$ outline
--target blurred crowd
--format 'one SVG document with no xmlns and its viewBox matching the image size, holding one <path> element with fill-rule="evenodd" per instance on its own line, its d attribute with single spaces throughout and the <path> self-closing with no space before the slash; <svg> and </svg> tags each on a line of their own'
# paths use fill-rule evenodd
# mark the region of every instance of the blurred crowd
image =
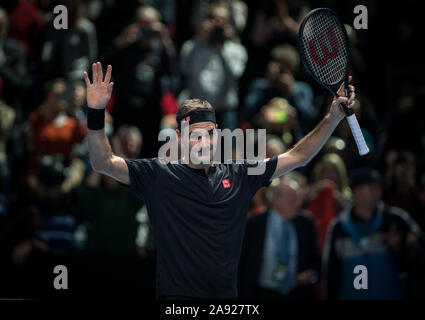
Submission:
<svg viewBox="0 0 425 320">
<path fill-rule="evenodd" d="M 177 129 L 175 117 L 179 102 L 189 98 L 204 98 L 215 106 L 219 128 L 267 128 L 267 157 L 277 155 L 289 149 L 315 126 L 325 114 L 332 98 L 305 73 L 297 49 L 298 28 L 305 14 L 315 7 L 328 7 L 335 10 L 344 22 L 352 48 L 351 73 L 357 96 L 355 111 L 370 151 L 368 155 L 360 158 L 347 121 L 342 121 L 323 149 L 310 164 L 273 182 L 269 188 L 259 190 L 251 202 L 240 266 L 240 297 L 274 299 L 398 299 L 425 297 L 425 238 L 425 115 L 420 103 L 425 95 L 425 83 L 421 75 L 424 67 L 414 46 L 419 42 L 417 11 L 410 2 L 397 9 L 375 0 L 367 0 L 369 30 L 354 30 L 352 26 L 355 1 L 313 0 L 124 0 L 3 0 L 0 6 L 0 297 L 22 297 L 52 294 L 52 271 L 57 263 L 74 267 L 73 288 L 77 293 L 123 295 L 130 292 L 143 297 L 155 297 L 154 241 L 145 206 L 119 183 L 91 170 L 86 139 L 86 94 L 83 75 L 96 60 L 113 66 L 114 93 L 107 107 L 105 129 L 114 153 L 127 158 L 156 157 L 159 149 L 158 134 L 161 129 Z M 368 266 L 369 288 L 365 291 L 353 289 L 353 268 L 357 265 Z M 65 5 L 68 12 L 68 29 L 55 30 L 53 8 L 59 4 Z"/>
</svg>

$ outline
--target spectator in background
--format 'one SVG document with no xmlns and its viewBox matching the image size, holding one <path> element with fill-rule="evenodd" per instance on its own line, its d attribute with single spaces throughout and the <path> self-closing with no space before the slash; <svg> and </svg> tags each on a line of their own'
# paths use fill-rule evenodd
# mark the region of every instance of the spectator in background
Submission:
<svg viewBox="0 0 425 320">
<path fill-rule="evenodd" d="M 340 156 L 333 153 L 322 155 L 319 161 L 314 165 L 311 176 L 311 183 L 307 197 L 307 202 L 305 208 L 312 213 L 318 230 L 319 246 L 322 251 L 326 234 L 329 224 L 339 211 L 347 205 L 351 199 L 351 190 L 349 186 L 347 171 L 344 162 Z"/>
<path fill-rule="evenodd" d="M 160 122 L 162 115 L 175 113 L 177 109 L 177 104 L 172 93 L 171 85 L 175 70 L 175 50 L 166 28 L 161 22 L 161 18 L 158 12 L 153 7 L 143 6 L 137 9 L 135 22 L 126 27 L 115 41 L 113 46 L 105 55 L 106 63 L 115 66 L 114 79 L 116 84 L 115 99 L 115 104 L 112 114 L 114 118 L 114 127 L 117 128 L 124 124 L 134 125 L 138 127 L 146 141 L 144 149 L 147 155 L 157 154 L 157 141 Z"/>
<path fill-rule="evenodd" d="M 9 106 L 4 103 L 0 97 L 0 220 L 6 217 L 9 203 L 9 176 L 10 176 L 8 160 L 6 149 L 8 138 L 14 123 L 16 114 L 12 107 Z M 0 81 L 0 95 L 1 93 L 1 79 Z"/>
<path fill-rule="evenodd" d="M 14 108 L 17 113 L 17 118 L 21 118 L 20 114 L 21 110 L 22 90 L 28 86 L 27 68 L 25 58 L 25 53 L 23 45 L 15 40 L 7 38 L 9 23 L 9 18 L 7 12 L 0 7 L 0 76 L 2 80 L 2 86 L 3 98 L 6 103 Z"/>
<path fill-rule="evenodd" d="M 270 209 L 264 214 L 258 215 L 248 220 L 246 228 L 244 242 L 240 261 L 239 276 L 239 297 L 245 299 L 315 299 L 313 286 L 318 279 L 320 268 L 320 255 L 317 243 L 315 226 L 310 214 L 301 209 L 303 195 L 302 191 L 305 186 L 305 178 L 296 172 L 292 172 L 279 179 L 277 184 L 273 183 L 271 190 L 271 202 Z"/>
<path fill-rule="evenodd" d="M 217 121 L 220 127 L 232 130 L 238 127 L 237 109 L 239 101 L 238 94 L 238 80 L 244 72 L 247 59 L 247 52 L 244 46 L 240 44 L 236 36 L 234 28 L 231 24 L 231 19 L 228 6 L 222 3 L 218 3 L 210 6 L 208 17 L 203 22 L 198 32 L 194 38 L 185 42 L 182 47 L 180 57 L 182 73 L 183 73 L 185 90 L 181 94 L 180 100 L 188 98 L 199 98 L 207 100 L 215 107 Z"/>
<path fill-rule="evenodd" d="M 386 299 L 403 299 L 407 297 L 406 283 L 416 283 L 419 279 L 408 273 L 406 282 L 406 266 L 412 266 L 419 255 L 423 258 L 424 254 L 423 239 L 423 233 L 406 212 L 398 208 L 389 206 L 381 200 L 382 195 L 381 178 L 377 171 L 367 168 L 360 168 L 353 173 L 351 184 L 354 202 L 346 207 L 332 223 L 329 229 L 326 241 L 323 261 L 325 278 L 325 294 L 328 299 L 358 299 L 363 300 Z M 353 285 L 354 276 L 353 271 L 356 265 L 363 265 L 367 268 L 368 278 L 368 290 L 356 290 Z"/>
<path fill-rule="evenodd" d="M 265 78 L 256 78 L 251 83 L 244 101 L 243 112 L 243 121 L 250 121 L 259 110 L 264 105 L 271 99 L 275 97 L 280 97 L 284 98 L 297 110 L 301 129 L 304 134 L 311 130 L 318 114 L 317 110 L 314 106 L 313 101 L 314 97 L 313 92 L 309 84 L 294 79 L 294 77 L 299 67 L 300 59 L 297 51 L 292 45 L 282 45 L 274 48 L 271 52 L 271 59 L 268 64 Z"/>
<path fill-rule="evenodd" d="M 286 44 L 297 45 L 298 28 L 303 18 L 309 9 L 304 1 L 278 0 L 257 1 L 251 11 L 253 13 L 251 24 L 248 24 L 247 33 L 248 38 L 247 41 L 250 45 L 250 59 L 247 73 L 251 74 L 250 78 L 262 76 L 266 68 L 268 56 L 264 52 L 271 52 L 273 48 L 279 45 Z"/>
<path fill-rule="evenodd" d="M 85 167 L 83 162 L 79 159 L 75 157 L 68 165 L 61 154 L 55 155 L 46 155 L 42 157 L 38 164 L 34 174 L 30 174 L 28 181 L 29 205 L 34 205 L 38 212 L 39 216 L 37 221 L 35 238 L 45 244 L 46 248 L 54 253 L 72 253 L 79 247 L 74 236 L 80 221 L 80 215 L 73 197 L 75 188 L 79 186 L 83 180 Z"/>
<path fill-rule="evenodd" d="M 162 19 L 161 20 L 169 29 L 172 33 L 175 27 L 174 25 L 176 17 L 176 9 L 177 5 L 176 1 L 172 0 L 143 0 L 139 1 L 139 3 L 143 3 L 143 5 L 150 6 L 156 9 L 159 13 Z"/>
<path fill-rule="evenodd" d="M 33 174 L 42 156 L 46 155 L 63 154 L 65 163 L 69 164 L 73 157 L 73 147 L 84 139 L 87 133 L 86 122 L 81 119 L 77 118 L 77 111 L 81 109 L 85 99 L 85 89 L 78 84 L 74 85 L 68 83 L 63 79 L 56 79 L 50 84 L 44 101 L 30 116 L 28 124 L 28 137 L 31 148 L 29 162 L 29 171 Z"/>
<path fill-rule="evenodd" d="M 286 99 L 276 97 L 267 102 L 260 110 L 251 123 L 257 128 L 263 128 L 267 130 L 267 132 L 274 134 L 280 137 L 286 146 L 293 146 L 301 137 L 300 128 L 299 130 L 298 114 L 294 107 L 290 105 Z"/>
<path fill-rule="evenodd" d="M 203 21 L 208 15 L 211 4 L 212 5 L 219 3 L 227 6 L 229 10 L 230 14 L 230 22 L 238 36 L 242 33 L 246 25 L 248 16 L 248 8 L 247 4 L 240 0 L 198 0 L 200 1 L 195 1 L 192 7 L 191 20 L 192 30 L 198 30 L 201 26 Z"/>
<path fill-rule="evenodd" d="M 387 182 L 384 193 L 384 199 L 389 205 L 396 206 L 408 212 L 411 216 L 419 225 L 422 230 L 425 230 L 425 204 L 422 200 L 416 178 L 417 176 L 417 160 L 415 155 L 411 152 L 403 150 L 396 152 L 395 156 L 391 161 L 387 169 Z"/>
<path fill-rule="evenodd" d="M 9 12 L 10 23 L 8 37 L 18 41 L 24 45 L 26 56 L 30 62 L 39 62 L 42 47 L 44 39 L 45 23 L 40 9 L 36 5 L 35 1 L 17 0 L 12 0 L 9 8 L 7 8 Z"/>
<path fill-rule="evenodd" d="M 323 154 L 334 153 L 340 156 L 344 163 L 346 163 L 347 153 L 346 148 L 346 144 L 344 140 L 338 137 L 332 136 L 331 136 L 323 148 L 322 152 Z"/>
<path fill-rule="evenodd" d="M 96 61 L 98 54 L 96 29 L 93 23 L 85 17 L 83 7 L 80 0 L 67 0 L 63 1 L 58 1 L 58 4 L 65 5 L 68 11 L 68 30 L 61 29 L 57 30 L 53 28 L 53 22 L 49 23 L 52 27 L 47 34 L 47 38 L 44 44 L 42 52 L 42 59 L 44 66 L 45 74 L 44 76 L 46 80 L 62 77 L 70 81 L 82 80 L 84 70 L 88 70 L 91 62 Z"/>
<path fill-rule="evenodd" d="M 296 44 L 298 35 L 298 30 L 302 20 L 309 10 L 309 9 L 305 2 L 296 2 L 285 0 L 269 0 L 261 3 L 254 19 L 254 26 L 252 32 L 252 43 L 256 46 L 269 48 L 272 46 L 286 42 L 291 42 Z"/>
</svg>

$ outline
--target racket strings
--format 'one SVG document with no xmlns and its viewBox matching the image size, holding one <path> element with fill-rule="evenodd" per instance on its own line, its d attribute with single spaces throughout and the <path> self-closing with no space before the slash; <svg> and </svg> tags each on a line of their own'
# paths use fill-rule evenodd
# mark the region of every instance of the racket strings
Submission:
<svg viewBox="0 0 425 320">
<path fill-rule="evenodd" d="M 319 80 L 328 85 L 338 83 L 344 78 L 348 64 L 349 53 L 343 31 L 340 26 L 329 13 L 321 12 L 311 16 L 307 21 L 302 32 L 302 49 L 307 63 L 310 70 Z"/>
</svg>

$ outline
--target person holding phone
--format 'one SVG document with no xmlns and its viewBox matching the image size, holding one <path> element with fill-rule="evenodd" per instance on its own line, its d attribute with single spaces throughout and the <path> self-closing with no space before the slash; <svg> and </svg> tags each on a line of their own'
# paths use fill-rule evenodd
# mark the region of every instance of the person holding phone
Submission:
<svg viewBox="0 0 425 320">
<path fill-rule="evenodd" d="M 186 41 L 182 47 L 180 57 L 181 66 L 184 78 L 184 85 L 185 89 L 182 94 L 182 98 L 199 98 L 206 99 L 215 106 L 217 119 L 223 128 L 234 129 L 238 126 L 237 112 L 238 100 L 238 81 L 244 72 L 247 60 L 247 52 L 244 46 L 238 41 L 233 27 L 230 22 L 231 18 L 228 6 L 224 4 L 215 4 L 210 6 L 208 15 L 201 25 L 198 32 L 193 39 Z"/>
</svg>

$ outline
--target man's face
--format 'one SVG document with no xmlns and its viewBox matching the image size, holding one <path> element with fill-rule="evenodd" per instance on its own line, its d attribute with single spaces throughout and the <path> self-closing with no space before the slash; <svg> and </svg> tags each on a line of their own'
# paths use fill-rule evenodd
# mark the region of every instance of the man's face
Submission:
<svg viewBox="0 0 425 320">
<path fill-rule="evenodd" d="M 299 193 L 298 189 L 290 183 L 281 181 L 279 185 L 275 187 L 273 198 L 273 204 L 276 211 L 284 215 L 286 218 L 291 219 L 295 217 L 301 207 L 302 203 L 302 198 Z"/>
<path fill-rule="evenodd" d="M 354 199 L 356 204 L 362 207 L 366 207 L 372 210 L 374 210 L 377 206 L 382 197 L 382 190 L 381 185 L 377 184 L 368 183 L 363 185 L 355 187 L 353 191 Z"/>
<path fill-rule="evenodd" d="M 213 22 L 213 24 L 220 26 L 222 26 L 222 27 L 229 23 L 230 18 L 228 10 L 227 10 L 223 7 L 215 7 L 210 10 L 208 18 Z"/>
<path fill-rule="evenodd" d="M 325 162 L 323 165 L 321 172 L 319 173 L 321 181 L 322 180 L 327 179 L 332 181 L 341 189 L 342 184 L 338 169 L 334 163 L 330 162 Z"/>
<path fill-rule="evenodd" d="M 141 136 L 135 133 L 131 132 L 130 132 L 121 137 L 121 142 L 123 151 L 126 156 L 130 158 L 136 158 L 140 152 L 142 141 Z"/>
<path fill-rule="evenodd" d="M 185 139 L 185 133 L 183 132 L 178 134 L 179 138 L 179 143 L 182 143 L 182 146 L 186 146 L 188 143 L 189 151 L 190 162 L 196 165 L 209 164 L 213 161 L 213 157 L 216 150 L 213 147 L 217 145 L 218 135 L 217 130 L 217 126 L 214 122 L 206 121 L 204 122 L 190 124 L 188 128 L 189 132 L 189 140 Z M 181 128 L 184 130 L 184 127 Z"/>
<path fill-rule="evenodd" d="M 139 26 L 139 32 L 141 32 L 140 40 L 140 46 L 148 48 L 153 41 L 157 40 L 159 36 L 160 22 L 157 14 L 153 9 L 149 8 L 144 8 L 139 11 L 137 15 L 137 23 Z"/>
<path fill-rule="evenodd" d="M 155 11 L 151 9 L 140 9 L 140 10 L 137 15 L 137 22 L 141 28 L 148 29 L 149 29 L 153 28 L 158 21 L 158 17 Z"/>
</svg>

